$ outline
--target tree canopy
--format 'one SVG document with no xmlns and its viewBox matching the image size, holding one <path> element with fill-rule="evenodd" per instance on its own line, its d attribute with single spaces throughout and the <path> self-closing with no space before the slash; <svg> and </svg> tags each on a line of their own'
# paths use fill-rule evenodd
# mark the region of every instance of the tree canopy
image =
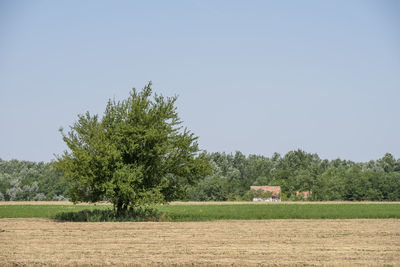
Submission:
<svg viewBox="0 0 400 267">
<path fill-rule="evenodd" d="M 175 104 L 177 97 L 166 97 L 152 93 L 151 83 L 148 83 L 140 92 L 133 88 L 128 98 L 122 101 L 109 100 L 103 116 L 92 115 L 88 112 L 83 115 L 78 115 L 78 120 L 70 127 L 70 131 L 66 133 L 61 129 L 62 136 L 69 149 L 62 155 L 57 157 L 56 168 L 62 171 L 71 184 L 70 195 L 72 201 L 96 202 L 102 200 L 110 200 L 120 213 L 131 207 L 153 203 L 158 203 L 181 198 L 187 185 L 192 185 L 211 171 L 208 156 L 204 153 L 200 153 L 196 136 L 186 128 L 181 127 L 182 122 L 178 116 Z"/>
<path fill-rule="evenodd" d="M 229 154 L 217 152 L 206 154 L 211 159 L 212 173 L 194 185 L 188 185 L 188 194 L 180 196 L 180 200 L 208 201 L 241 200 L 250 200 L 258 195 L 249 190 L 251 185 L 277 185 L 281 186 L 283 200 L 302 200 L 301 194 L 297 196 L 296 191 L 312 191 L 311 195 L 306 199 L 310 201 L 333 200 L 361 201 L 365 200 L 378 201 L 400 201 L 400 159 L 396 159 L 389 152 L 379 159 L 359 163 L 348 160 L 336 159 L 332 160 L 320 159 L 318 155 L 297 150 L 288 152 L 284 157 L 275 152 L 271 157 L 256 155 L 245 156 L 240 152 Z M 5 161 L 0 159 L 0 200 L 64 200 L 67 195 L 67 182 L 62 177 L 62 172 L 54 170 L 51 163 L 39 163 L 13 160 Z"/>
<path fill-rule="evenodd" d="M 48 200 L 56 201 L 67 200 L 67 185 L 62 176 L 62 172 L 56 170 L 51 163 L 22 161 L 15 160 L 5 161 L 0 158 L 0 201 L 19 201 L 24 200 L 43 201 Z"/>
<path fill-rule="evenodd" d="M 283 158 L 277 152 L 270 158 L 257 155 L 245 156 L 239 151 L 234 154 L 228 154 L 217 152 L 209 154 L 213 168 L 213 174 L 208 176 L 197 185 L 190 187 L 188 191 L 190 200 L 210 201 L 241 200 L 250 200 L 257 195 L 249 189 L 251 185 L 264 185 L 281 186 L 281 196 L 283 200 L 302 200 L 302 195 L 295 192 L 313 192 L 307 199 L 308 201 L 335 200 L 362 201 L 366 200 L 377 201 L 400 201 L 400 159 L 395 159 L 392 154 L 387 153 L 380 159 L 363 163 L 359 163 L 347 160 L 335 159 L 330 161 L 325 159 L 321 160 L 317 154 L 307 153 L 301 150 L 289 151 Z"/>
</svg>

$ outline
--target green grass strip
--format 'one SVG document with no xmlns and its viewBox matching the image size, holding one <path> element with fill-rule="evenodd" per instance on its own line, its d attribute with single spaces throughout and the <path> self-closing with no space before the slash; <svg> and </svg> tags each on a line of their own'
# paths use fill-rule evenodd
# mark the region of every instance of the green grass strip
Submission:
<svg viewBox="0 0 400 267">
<path fill-rule="evenodd" d="M 110 205 L 60 205 L 54 204 L 56 205 L 38 205 L 31 204 L 27 205 L 0 205 L 0 218 L 54 218 L 56 214 L 63 212 L 76 212 L 84 210 L 104 209 L 108 209 L 113 207 Z"/>
<path fill-rule="evenodd" d="M 161 218 L 170 221 L 188 221 L 237 220 L 276 219 L 345 219 L 368 218 L 374 219 L 393 218 L 400 218 L 400 204 L 358 204 L 353 204 L 282 204 L 276 204 L 256 205 L 252 204 L 216 205 L 209 204 L 199 205 L 160 205 L 154 206 L 162 213 L 166 215 Z M 84 210 L 99 210 L 112 209 L 112 205 L 0 205 L 0 218 L 31 218 L 36 217 L 51 218 L 55 218 L 56 214 L 63 212 L 78 212 Z"/>
<path fill-rule="evenodd" d="M 261 205 L 243 204 L 245 205 L 190 205 L 164 206 L 160 207 L 160 211 L 166 214 L 171 221 L 195 221 L 218 220 L 225 220 L 236 219 L 240 220 L 263 219 L 344 219 L 367 218 L 400 218 L 400 204 L 332 204 L 328 205 L 324 204 L 283 204 Z"/>
</svg>

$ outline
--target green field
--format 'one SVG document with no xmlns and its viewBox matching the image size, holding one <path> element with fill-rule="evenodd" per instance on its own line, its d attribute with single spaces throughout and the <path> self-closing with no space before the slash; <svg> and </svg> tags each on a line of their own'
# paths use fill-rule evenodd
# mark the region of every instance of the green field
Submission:
<svg viewBox="0 0 400 267">
<path fill-rule="evenodd" d="M 247 220 L 270 219 L 345 219 L 368 218 L 380 219 L 385 218 L 400 218 L 400 204 L 376 203 L 370 204 L 356 203 L 340 204 L 342 203 L 326 204 L 266 204 L 262 205 L 250 204 L 232 204 L 220 205 L 208 204 L 158 205 L 154 207 L 164 214 L 163 220 L 172 221 L 201 221 L 224 220 Z M 112 209 L 112 205 L 31 205 L 8 205 L 4 204 L 0 206 L 0 218 L 31 218 L 35 217 L 54 218 L 58 213 L 65 212 L 76 212 L 84 210 L 105 209 Z"/>
<path fill-rule="evenodd" d="M 268 205 L 240 204 L 238 205 L 173 205 L 160 207 L 160 210 L 167 214 L 168 218 L 173 221 L 193 221 L 216 220 L 223 220 L 238 219 L 242 220 L 255 219 L 341 219 L 364 218 L 400 218 L 400 204 L 272 204 Z"/>
<path fill-rule="evenodd" d="M 110 205 L 56 205 L 58 204 L 50 205 L 46 205 L 48 204 L 42 205 L 40 204 L 36 205 L 32 204 L 24 205 L 7 205 L 3 204 L 5 205 L 0 205 L 0 218 L 53 218 L 57 214 L 63 212 L 75 212 L 88 209 L 90 210 L 97 209 L 108 209 L 113 207 Z"/>
</svg>

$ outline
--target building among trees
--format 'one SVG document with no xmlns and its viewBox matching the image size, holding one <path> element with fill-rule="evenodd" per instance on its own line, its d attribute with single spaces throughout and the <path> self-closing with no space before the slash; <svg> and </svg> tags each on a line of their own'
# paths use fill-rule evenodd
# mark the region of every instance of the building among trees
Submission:
<svg viewBox="0 0 400 267">
<path fill-rule="evenodd" d="M 281 199 L 280 200 L 281 187 L 279 186 L 270 186 L 266 185 L 268 186 L 250 186 L 250 190 L 255 191 L 255 196 L 253 199 L 253 201 L 280 201 Z"/>
<path fill-rule="evenodd" d="M 306 199 L 312 195 L 312 191 L 310 190 L 308 191 L 296 191 L 296 196 L 298 197 L 302 197 L 300 198 Z"/>
</svg>

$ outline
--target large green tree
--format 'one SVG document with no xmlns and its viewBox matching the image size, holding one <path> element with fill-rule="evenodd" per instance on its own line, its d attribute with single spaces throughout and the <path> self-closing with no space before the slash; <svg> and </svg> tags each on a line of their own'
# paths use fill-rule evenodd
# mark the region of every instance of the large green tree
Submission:
<svg viewBox="0 0 400 267">
<path fill-rule="evenodd" d="M 175 107 L 176 97 L 165 97 L 152 93 L 151 82 L 140 91 L 133 88 L 128 99 L 121 101 L 109 100 L 102 118 L 97 115 L 92 115 L 88 112 L 84 115 L 78 115 L 78 120 L 70 127 L 70 131 L 65 134 L 61 128 L 62 137 L 70 150 L 58 157 L 55 166 L 64 173 L 71 183 L 70 196 L 72 201 L 94 202 L 105 199 L 110 200 L 119 213 L 124 212 L 131 207 L 174 200 L 183 196 L 186 186 L 194 183 L 201 178 L 210 173 L 211 168 L 207 155 L 199 151 L 197 137 L 186 128 L 181 127 L 182 122 L 179 118 Z"/>
</svg>

